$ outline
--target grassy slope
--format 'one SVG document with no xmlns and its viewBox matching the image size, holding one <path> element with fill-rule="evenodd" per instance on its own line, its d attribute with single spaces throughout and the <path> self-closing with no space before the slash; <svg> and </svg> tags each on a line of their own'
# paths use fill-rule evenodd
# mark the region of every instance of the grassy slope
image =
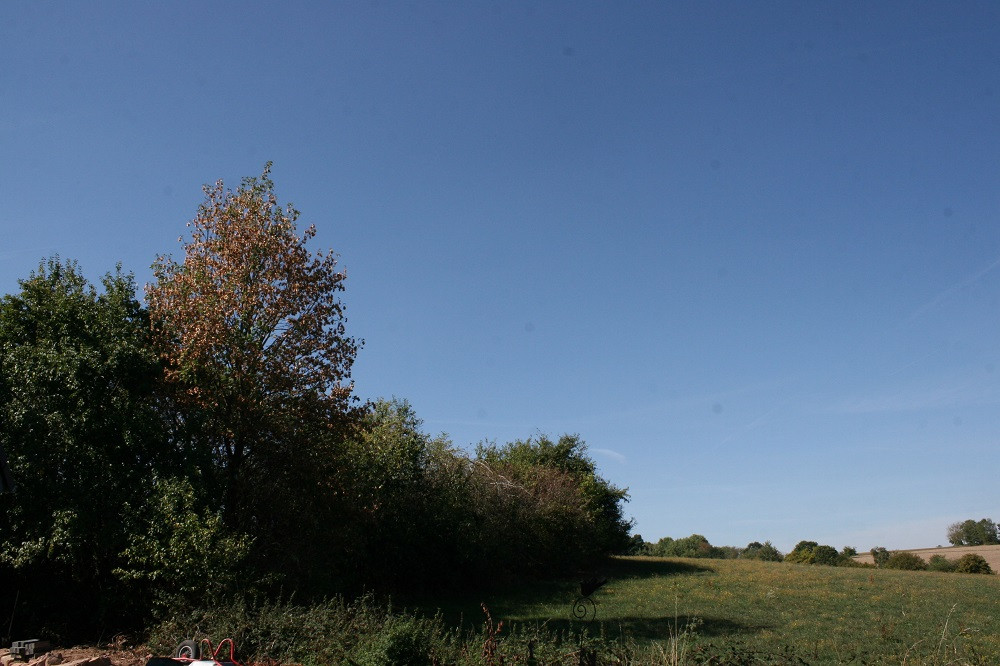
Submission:
<svg viewBox="0 0 1000 666">
<path fill-rule="evenodd" d="M 651 650 L 694 619 L 694 637 L 684 638 L 690 655 L 701 649 L 717 654 L 732 650 L 760 656 L 792 653 L 807 663 L 928 663 L 1000 663 L 1000 577 L 797 565 L 748 561 L 641 558 L 619 558 L 609 563 L 605 572 L 612 580 L 593 596 L 597 603 L 597 621 L 586 624 L 569 620 L 572 602 L 578 593 L 573 584 L 551 584 L 485 599 L 495 618 L 507 621 L 507 627 L 542 622 L 555 631 L 574 630 L 586 625 L 591 632 L 617 636 L 623 632 Z M 477 601 L 462 608 L 466 619 L 482 617 Z"/>
</svg>

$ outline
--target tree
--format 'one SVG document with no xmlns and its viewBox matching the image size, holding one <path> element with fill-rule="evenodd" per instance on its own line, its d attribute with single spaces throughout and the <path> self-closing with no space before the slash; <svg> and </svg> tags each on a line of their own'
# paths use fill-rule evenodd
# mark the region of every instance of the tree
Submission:
<svg viewBox="0 0 1000 666">
<path fill-rule="evenodd" d="M 0 566 L 23 588 L 17 618 L 26 622 L 32 615 L 46 617 L 45 623 L 66 621 L 78 630 L 124 609 L 127 603 L 112 604 L 97 592 L 116 586 L 112 570 L 128 541 L 128 532 L 120 518 L 145 502 L 149 480 L 157 471 L 175 464 L 155 410 L 153 387 L 161 369 L 150 346 L 148 317 L 136 299 L 133 276 L 118 272 L 104 276 L 100 293 L 85 279 L 76 263 L 55 258 L 42 263 L 20 286 L 21 292 L 0 298 L 0 448 L 6 450 L 18 485 L 15 492 L 0 495 Z M 64 607 L 45 608 L 45 604 L 76 594 L 99 599 L 71 623 Z M 5 585 L 0 594 L 12 592 L 13 585 Z"/>
<path fill-rule="evenodd" d="M 1000 527 L 992 519 L 984 518 L 978 521 L 970 519 L 950 525 L 947 531 L 948 540 L 952 545 L 959 546 L 990 545 L 1000 544 Z"/>
<path fill-rule="evenodd" d="M 565 434 L 554 442 L 546 436 L 510 442 L 501 447 L 481 445 L 477 448 L 476 456 L 479 461 L 499 471 L 508 470 L 514 478 L 534 493 L 537 499 L 543 499 L 545 489 L 553 493 L 552 500 L 556 500 L 561 493 L 567 490 L 565 480 L 575 488 L 572 493 L 579 497 L 584 516 L 592 531 L 589 543 L 578 546 L 591 548 L 596 553 L 607 554 L 620 552 L 629 546 L 631 522 L 625 518 L 623 504 L 628 501 L 628 489 L 618 488 L 599 475 L 595 462 L 586 454 L 587 446 L 578 434 Z M 562 497 L 558 503 L 563 509 L 573 502 Z"/>
<path fill-rule="evenodd" d="M 764 561 L 782 562 L 783 558 L 782 554 L 768 540 L 763 544 L 755 541 L 750 543 L 740 554 L 740 559 L 754 559 Z"/>
<path fill-rule="evenodd" d="M 325 456 L 315 448 L 329 445 L 328 433 L 348 426 L 359 413 L 350 379 L 353 362 L 361 343 L 345 334 L 345 309 L 338 296 L 344 288 L 345 272 L 337 270 L 334 252 L 312 254 L 305 245 L 316 233 L 311 225 L 300 236 L 295 225 L 299 214 L 291 205 L 279 207 L 270 176 L 271 163 L 267 163 L 260 178 L 246 178 L 234 192 L 220 182 L 204 188 L 206 197 L 192 223 L 183 263 L 161 255 L 154 264 L 155 284 L 147 286 L 146 295 L 153 326 L 155 346 L 165 366 L 166 386 L 180 416 L 174 421 L 192 447 L 211 459 L 224 489 L 225 514 L 241 528 L 261 523 L 252 496 L 288 489 L 312 464 L 322 464 Z M 282 522 L 281 514 L 267 519 Z"/>
<path fill-rule="evenodd" d="M 872 548 L 870 552 L 873 558 L 876 568 L 883 568 L 891 555 L 889 551 L 884 547 L 878 546 Z"/>
</svg>

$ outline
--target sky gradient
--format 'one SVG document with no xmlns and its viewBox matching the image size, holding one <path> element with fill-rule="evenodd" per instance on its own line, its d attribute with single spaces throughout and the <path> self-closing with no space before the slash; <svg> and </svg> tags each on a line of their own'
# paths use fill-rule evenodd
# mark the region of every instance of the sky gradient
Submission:
<svg viewBox="0 0 1000 666">
<path fill-rule="evenodd" d="M 993 2 L 628 2 L 260 2 L 82 3 L 6 0 L 0 10 L 0 293 L 10 293 L 49 254 L 75 259 L 94 281 L 119 262 L 144 284 L 156 254 L 182 252 L 178 240 L 202 199 L 201 186 L 221 178 L 233 186 L 271 160 L 278 196 L 319 229 L 312 248 L 336 250 L 347 273 L 348 332 L 366 341 L 353 370 L 358 396 L 407 398 L 432 434 L 447 432 L 457 445 L 579 432 L 606 478 L 630 489 L 629 514 L 646 540 L 701 533 L 718 546 L 770 540 L 785 552 L 802 539 L 861 549 L 945 544 L 949 522 L 1000 515 L 996 476 L 1000 463 L 1000 8 Z"/>
</svg>

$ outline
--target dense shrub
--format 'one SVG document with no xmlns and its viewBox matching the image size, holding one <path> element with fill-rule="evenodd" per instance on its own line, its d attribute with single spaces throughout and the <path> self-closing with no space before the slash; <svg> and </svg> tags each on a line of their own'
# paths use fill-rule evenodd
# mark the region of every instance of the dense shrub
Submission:
<svg viewBox="0 0 1000 666">
<path fill-rule="evenodd" d="M 780 562 L 784 559 L 781 553 L 772 545 L 769 540 L 762 544 L 758 542 L 752 542 L 740 553 L 740 558 L 745 559 L 754 559 L 764 561 Z"/>
<path fill-rule="evenodd" d="M 154 469 L 174 475 L 179 466 L 160 424 L 153 390 L 160 368 L 149 346 L 149 320 L 136 298 L 133 276 L 118 272 L 104 276 L 100 291 L 87 281 L 75 262 L 55 258 L 43 263 L 28 279 L 20 281 L 21 292 L 0 298 L 0 450 L 6 451 L 17 490 L 0 496 L 0 605 L 14 609 L 17 590 L 21 590 L 12 624 L 15 635 L 41 623 L 51 630 L 72 634 L 126 621 L 143 603 L 123 591 L 113 571 L 129 541 L 129 524 L 119 518 L 142 510 L 149 500 L 149 482 Z M 64 598 L 98 599 L 99 603 L 65 604 Z"/>
<path fill-rule="evenodd" d="M 880 568 L 884 567 L 891 555 L 889 551 L 884 547 L 879 546 L 871 549 L 871 554 L 876 567 Z"/>
<path fill-rule="evenodd" d="M 987 561 L 980 555 L 973 553 L 966 553 L 959 558 L 955 564 L 954 571 L 958 573 L 981 574 L 992 574 L 993 572 Z"/>
<path fill-rule="evenodd" d="M 899 551 L 891 554 L 885 563 L 884 567 L 889 569 L 908 570 L 914 571 L 917 570 L 926 570 L 928 567 L 927 563 L 917 555 L 906 551 Z"/>
<path fill-rule="evenodd" d="M 931 556 L 927 564 L 927 568 L 929 571 L 942 572 L 955 572 L 956 561 L 947 559 L 944 555 L 936 554 Z"/>
</svg>

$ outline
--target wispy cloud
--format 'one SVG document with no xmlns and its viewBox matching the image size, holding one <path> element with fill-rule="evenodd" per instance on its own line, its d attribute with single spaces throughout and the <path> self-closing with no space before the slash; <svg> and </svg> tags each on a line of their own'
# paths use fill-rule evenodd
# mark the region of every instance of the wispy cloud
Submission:
<svg viewBox="0 0 1000 666">
<path fill-rule="evenodd" d="M 591 448 L 590 451 L 596 454 L 611 458 L 619 463 L 623 464 L 627 462 L 626 456 L 616 451 L 605 448 Z"/>
<path fill-rule="evenodd" d="M 909 324 L 948 300 L 955 294 L 960 291 L 976 284 L 988 274 L 1000 266 L 1000 256 L 992 262 L 972 275 L 949 286 L 918 307 L 903 320 L 903 323 Z"/>
<path fill-rule="evenodd" d="M 950 408 L 962 405 L 983 405 L 1000 404 L 1000 393 L 997 389 L 996 382 L 943 380 L 938 382 L 925 381 L 883 391 L 874 391 L 866 395 L 848 398 L 830 406 L 828 411 L 836 413 L 855 414 L 928 410 Z"/>
</svg>

